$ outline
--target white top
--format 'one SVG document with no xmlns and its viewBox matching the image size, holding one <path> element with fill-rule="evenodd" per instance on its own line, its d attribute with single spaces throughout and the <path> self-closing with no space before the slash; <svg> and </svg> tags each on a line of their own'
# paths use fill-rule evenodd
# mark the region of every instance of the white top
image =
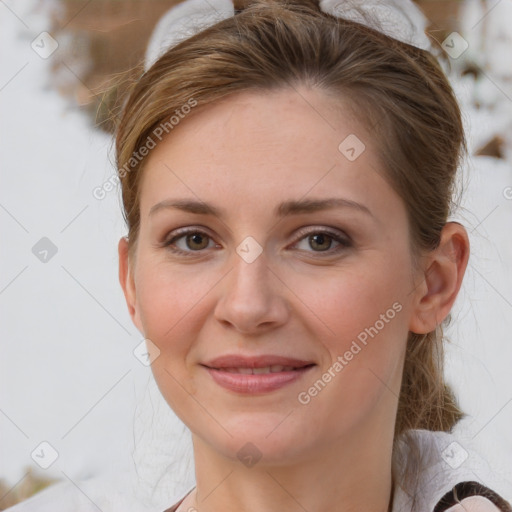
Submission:
<svg viewBox="0 0 512 512">
<path fill-rule="evenodd" d="M 422 430 L 409 431 L 409 436 L 401 438 L 397 446 L 397 464 L 401 484 L 395 486 L 392 512 L 432 512 L 441 498 L 460 482 L 478 482 L 510 502 L 510 495 L 503 494 L 512 492 L 507 483 L 500 477 L 491 471 L 487 463 L 470 447 L 452 434 Z M 22 503 L 6 510 L 10 512 L 119 512 L 163 512 L 181 501 L 193 488 L 196 484 L 184 486 L 154 500 L 146 493 L 140 491 L 136 471 L 131 471 L 112 478 L 102 478 L 73 482 L 63 482 L 46 489 Z M 450 507 L 448 512 L 500 512 L 499 508 L 486 498 L 477 496 L 465 498 L 460 504 Z M 418 459 L 419 454 L 419 463 L 412 469 L 411 462 Z M 409 453 L 416 448 L 416 458 L 412 458 Z M 409 478 L 409 484 L 400 475 L 400 471 Z"/>
</svg>

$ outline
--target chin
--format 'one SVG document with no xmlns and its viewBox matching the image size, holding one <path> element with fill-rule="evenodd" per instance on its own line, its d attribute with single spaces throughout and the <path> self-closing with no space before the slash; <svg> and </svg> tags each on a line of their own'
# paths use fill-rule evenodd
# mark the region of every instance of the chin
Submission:
<svg viewBox="0 0 512 512">
<path fill-rule="evenodd" d="M 231 435 L 224 435 L 220 438 L 211 439 L 211 428 L 208 427 L 207 441 L 210 446 L 226 457 L 236 462 L 240 461 L 248 467 L 255 464 L 273 466 L 282 465 L 286 461 L 293 462 L 304 458 L 308 446 L 307 439 L 304 434 L 304 428 L 300 429 L 292 421 L 287 425 L 288 418 L 281 413 L 256 413 L 252 412 L 221 421 L 221 423 Z"/>
</svg>

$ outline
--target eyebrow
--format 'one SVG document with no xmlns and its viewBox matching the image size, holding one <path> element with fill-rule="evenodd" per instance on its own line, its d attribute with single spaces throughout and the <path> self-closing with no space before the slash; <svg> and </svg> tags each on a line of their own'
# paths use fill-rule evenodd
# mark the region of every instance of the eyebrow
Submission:
<svg viewBox="0 0 512 512">
<path fill-rule="evenodd" d="M 281 218 L 293 215 L 309 213 L 337 208 L 349 208 L 357 210 L 370 216 L 374 217 L 371 211 L 364 205 L 348 199 L 340 198 L 327 198 L 323 199 L 314 199 L 292 200 L 283 202 L 274 209 L 274 215 Z M 226 211 L 211 204 L 200 201 L 188 199 L 166 199 L 154 205 L 149 212 L 149 216 L 153 215 L 158 211 L 165 209 L 176 209 L 195 214 L 204 215 L 212 215 L 222 219 L 226 217 Z"/>
</svg>

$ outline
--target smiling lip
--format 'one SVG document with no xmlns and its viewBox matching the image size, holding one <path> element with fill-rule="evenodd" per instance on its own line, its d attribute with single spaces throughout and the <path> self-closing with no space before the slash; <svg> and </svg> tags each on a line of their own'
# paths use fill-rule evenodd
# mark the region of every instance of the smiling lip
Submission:
<svg viewBox="0 0 512 512">
<path fill-rule="evenodd" d="M 311 369 L 316 364 L 311 361 L 302 360 L 280 356 L 266 355 L 254 357 L 245 357 L 237 355 L 228 355 L 216 358 L 201 365 L 205 367 L 216 383 L 225 388 L 240 393 L 251 394 L 269 392 L 280 388 L 298 379 Z"/>
</svg>

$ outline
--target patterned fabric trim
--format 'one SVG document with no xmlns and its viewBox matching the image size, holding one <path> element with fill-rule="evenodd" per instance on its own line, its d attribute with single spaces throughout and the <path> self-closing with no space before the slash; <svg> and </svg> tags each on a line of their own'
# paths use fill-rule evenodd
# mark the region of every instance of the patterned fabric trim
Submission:
<svg viewBox="0 0 512 512">
<path fill-rule="evenodd" d="M 486 498 L 499 508 L 503 512 L 512 512 L 512 506 L 505 500 L 495 492 L 481 484 L 473 481 L 468 481 L 466 482 L 461 482 L 453 487 L 453 489 L 445 494 L 435 507 L 433 512 L 442 512 L 457 504 L 465 498 L 473 496 L 482 496 Z"/>
</svg>

